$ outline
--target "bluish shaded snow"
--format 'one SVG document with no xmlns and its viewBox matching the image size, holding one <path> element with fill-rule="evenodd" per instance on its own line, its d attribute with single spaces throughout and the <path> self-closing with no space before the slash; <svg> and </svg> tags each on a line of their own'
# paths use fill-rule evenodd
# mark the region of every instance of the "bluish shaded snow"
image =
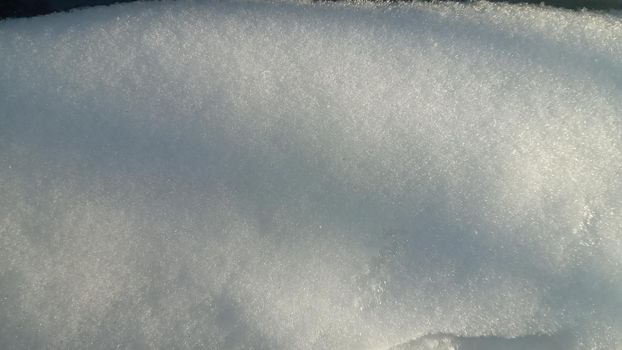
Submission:
<svg viewBox="0 0 622 350">
<path fill-rule="evenodd" d="M 380 349 L 445 339 L 464 350 L 496 344 L 495 349 L 514 349 L 517 343 L 549 350 L 562 341 L 567 349 L 620 349 L 622 330 L 622 23 L 620 17 L 525 6 L 479 4 L 345 5 L 245 2 L 180 1 L 128 4 L 0 23 L 0 346 L 7 349 L 57 348 Z"/>
</svg>

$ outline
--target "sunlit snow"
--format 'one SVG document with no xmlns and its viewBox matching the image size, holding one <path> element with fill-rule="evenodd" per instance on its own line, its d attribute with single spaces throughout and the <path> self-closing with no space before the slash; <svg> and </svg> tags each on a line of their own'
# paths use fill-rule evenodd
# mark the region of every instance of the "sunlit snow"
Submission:
<svg viewBox="0 0 622 350">
<path fill-rule="evenodd" d="M 100 7 L 28 19 L 0 21 L 0 349 L 160 348 L 253 349 L 514 349 L 615 350 L 622 345 L 622 18 L 603 14 L 501 4 L 325 4 L 321 3 L 170 1 Z"/>
</svg>

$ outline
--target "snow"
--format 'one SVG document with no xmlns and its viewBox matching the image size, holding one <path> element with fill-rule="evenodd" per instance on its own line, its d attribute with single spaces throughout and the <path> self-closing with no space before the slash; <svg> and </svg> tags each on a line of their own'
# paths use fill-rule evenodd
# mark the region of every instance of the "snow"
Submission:
<svg viewBox="0 0 622 350">
<path fill-rule="evenodd" d="M 61 348 L 377 349 L 444 345 L 466 350 L 474 348 L 517 349 L 619 349 L 622 334 L 622 19 L 610 15 L 503 4 L 353 4 L 175 1 L 114 5 L 28 19 L 0 21 L 0 344 L 6 349 Z"/>
</svg>

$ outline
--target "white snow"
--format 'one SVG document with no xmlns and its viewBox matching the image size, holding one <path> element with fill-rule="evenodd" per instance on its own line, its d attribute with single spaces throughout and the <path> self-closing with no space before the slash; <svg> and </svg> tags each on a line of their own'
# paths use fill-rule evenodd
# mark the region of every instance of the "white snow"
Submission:
<svg viewBox="0 0 622 350">
<path fill-rule="evenodd" d="M 562 341 L 566 350 L 621 349 L 622 331 L 622 21 L 620 17 L 531 6 L 476 4 L 311 4 L 284 2 L 248 2 L 170 1 L 100 7 L 28 19 L 0 21 L 0 346 L 7 349 L 53 348 L 380 349 L 421 344 L 437 334 L 459 349 L 490 346 L 496 349 L 554 349 Z"/>
</svg>

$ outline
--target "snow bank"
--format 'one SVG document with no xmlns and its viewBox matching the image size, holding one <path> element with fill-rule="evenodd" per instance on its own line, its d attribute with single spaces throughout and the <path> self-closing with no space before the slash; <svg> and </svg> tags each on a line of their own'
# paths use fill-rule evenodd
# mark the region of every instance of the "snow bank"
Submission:
<svg viewBox="0 0 622 350">
<path fill-rule="evenodd" d="M 522 339 L 545 348 L 560 339 L 571 344 L 566 349 L 616 349 L 622 342 L 622 24 L 620 18 L 534 7 L 484 4 L 340 5 L 284 3 L 179 1 L 117 5 L 35 18 L 0 22 L 0 344 L 5 348 L 385 349 L 428 334 L 443 334 L 456 344 L 492 344 L 509 349 Z"/>
</svg>

